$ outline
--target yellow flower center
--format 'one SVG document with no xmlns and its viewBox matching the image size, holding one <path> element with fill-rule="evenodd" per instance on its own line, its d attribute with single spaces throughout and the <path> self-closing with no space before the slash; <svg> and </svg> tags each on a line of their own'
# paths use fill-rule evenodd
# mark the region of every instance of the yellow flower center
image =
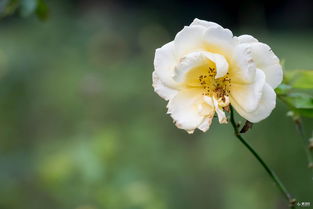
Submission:
<svg viewBox="0 0 313 209">
<path fill-rule="evenodd" d="M 213 97 L 217 99 L 222 98 L 223 101 L 225 97 L 225 96 L 229 96 L 231 84 L 231 80 L 228 72 L 224 77 L 219 78 L 215 79 L 216 73 L 216 67 L 214 62 L 208 61 L 209 62 L 204 65 L 202 65 L 194 68 L 187 73 L 185 82 L 188 87 L 197 88 L 202 88 L 203 90 L 202 96 L 203 95 Z"/>
<path fill-rule="evenodd" d="M 203 89 L 203 95 L 210 96 L 214 96 L 217 98 L 223 98 L 224 96 L 228 96 L 230 91 L 229 89 L 231 85 L 231 83 L 230 85 L 231 80 L 229 77 L 229 73 L 227 73 L 224 77 L 216 79 L 215 80 L 216 70 L 215 68 L 209 68 L 207 73 L 199 76 L 199 81 Z"/>
</svg>

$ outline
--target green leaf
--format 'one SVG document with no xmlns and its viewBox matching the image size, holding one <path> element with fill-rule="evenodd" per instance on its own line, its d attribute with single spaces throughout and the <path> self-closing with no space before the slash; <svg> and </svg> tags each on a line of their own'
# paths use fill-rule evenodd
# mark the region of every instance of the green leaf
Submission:
<svg viewBox="0 0 313 209">
<path fill-rule="evenodd" d="M 292 88 L 291 86 L 284 83 L 283 83 L 279 85 L 275 90 L 276 93 L 280 95 L 284 95 L 288 93 Z"/>
<path fill-rule="evenodd" d="M 313 89 L 313 70 L 292 70 L 294 71 L 289 71 L 285 72 L 285 82 L 287 83 L 294 88 L 303 89 Z"/>
<path fill-rule="evenodd" d="M 293 111 L 298 114 L 305 117 L 313 117 L 313 99 L 312 95 L 304 93 L 290 93 L 290 94 L 283 96 L 280 97 L 292 110 Z"/>
</svg>

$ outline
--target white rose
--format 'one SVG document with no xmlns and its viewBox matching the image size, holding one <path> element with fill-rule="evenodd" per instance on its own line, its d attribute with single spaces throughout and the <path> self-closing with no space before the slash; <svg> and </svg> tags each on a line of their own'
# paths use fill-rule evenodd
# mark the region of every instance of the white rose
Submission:
<svg viewBox="0 0 313 209">
<path fill-rule="evenodd" d="M 222 27 L 216 23 L 195 19 L 190 25 L 183 28 L 176 36 L 174 40 L 157 49 L 155 53 L 153 79 L 153 86 L 156 92 L 163 98 L 169 101 L 167 106 L 168 112 L 174 120 L 177 127 L 185 130 L 189 133 L 193 133 L 196 127 L 204 132 L 208 130 L 211 124 L 213 118 L 216 112 L 220 123 L 227 123 L 227 119 L 225 115 L 224 110 L 231 104 L 242 117 L 254 123 L 262 120 L 269 116 L 276 104 L 276 95 L 273 89 L 277 87 L 282 81 L 282 68 L 277 57 L 268 45 L 260 42 L 250 35 L 234 36 L 231 31 Z"/>
</svg>

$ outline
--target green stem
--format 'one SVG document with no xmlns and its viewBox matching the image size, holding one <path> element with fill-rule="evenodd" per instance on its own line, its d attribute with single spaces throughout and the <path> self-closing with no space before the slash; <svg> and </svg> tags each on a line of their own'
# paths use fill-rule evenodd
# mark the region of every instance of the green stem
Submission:
<svg viewBox="0 0 313 209">
<path fill-rule="evenodd" d="M 296 127 L 296 128 L 302 139 L 304 144 L 304 147 L 308 162 L 308 167 L 313 169 L 313 161 L 311 153 L 309 149 L 307 139 L 305 137 L 303 128 L 302 123 L 300 118 L 295 120 L 294 120 Z"/>
<path fill-rule="evenodd" d="M 230 108 L 230 120 L 234 130 L 235 134 L 235 135 L 242 143 L 254 156 L 259 162 L 263 167 L 275 183 L 279 189 L 285 197 L 289 202 L 290 206 L 291 209 L 295 208 L 295 205 L 296 201 L 290 194 L 286 188 L 277 176 L 267 165 L 264 161 L 257 153 L 245 140 L 240 134 L 238 128 L 238 127 L 235 121 L 234 115 L 234 111 L 231 105 Z"/>
</svg>

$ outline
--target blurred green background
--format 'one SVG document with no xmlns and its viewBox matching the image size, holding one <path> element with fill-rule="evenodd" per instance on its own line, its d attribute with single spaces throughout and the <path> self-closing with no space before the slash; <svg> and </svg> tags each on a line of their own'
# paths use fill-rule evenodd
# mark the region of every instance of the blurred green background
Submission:
<svg viewBox="0 0 313 209">
<path fill-rule="evenodd" d="M 266 18 L 274 16 L 284 19 L 286 13 L 273 11 L 261 13 L 270 10 L 256 4 L 257 12 L 248 11 L 235 21 L 231 18 L 232 14 L 222 16 L 229 11 L 214 6 L 209 9 L 216 12 L 206 15 L 201 4 L 194 3 L 192 12 L 188 13 L 188 3 L 179 5 L 172 15 L 168 12 L 176 2 L 170 3 L 171 7 L 155 7 L 155 1 L 143 4 L 140 0 L 135 3 L 105 1 L 48 1 L 49 18 L 42 22 L 33 15 L 23 18 L 16 14 L 0 20 L 0 209 L 197 209 L 274 209 L 287 208 L 286 202 L 269 177 L 253 157 L 234 136 L 230 125 L 218 125 L 216 119 L 208 132 L 190 135 L 176 128 L 171 119 L 166 113 L 166 102 L 153 92 L 151 81 L 155 49 L 172 40 L 177 32 L 196 17 L 218 22 L 232 29 L 235 35 L 252 34 L 261 41 L 269 44 L 277 55 L 284 60 L 286 70 L 299 69 L 313 69 L 313 33 L 310 19 L 305 23 L 278 26 L 277 19 L 268 22 Z M 269 118 L 257 124 L 245 136 L 265 160 L 277 173 L 298 201 L 313 202 L 313 189 L 312 172 L 308 170 L 302 143 L 291 119 L 286 117 L 287 107 L 279 101 L 277 107 Z M 312 134 L 313 120 L 304 119 L 306 138 Z M 293 10 L 301 21 L 303 10 Z"/>
</svg>

